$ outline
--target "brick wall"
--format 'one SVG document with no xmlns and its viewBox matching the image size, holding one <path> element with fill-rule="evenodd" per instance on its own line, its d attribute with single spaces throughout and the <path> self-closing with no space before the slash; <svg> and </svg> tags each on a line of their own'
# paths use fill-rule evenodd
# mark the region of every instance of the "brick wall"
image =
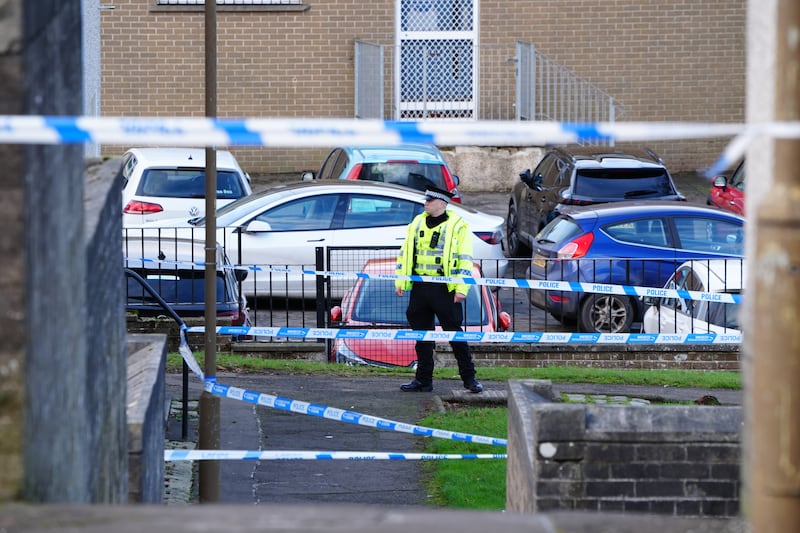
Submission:
<svg viewBox="0 0 800 533">
<path fill-rule="evenodd" d="M 545 512 L 559 510 L 573 510 L 615 512 L 640 512 L 671 515 L 733 517 L 739 514 L 740 471 L 742 412 L 740 407 L 679 406 L 619 406 L 553 403 L 547 381 L 509 381 L 509 412 L 507 490 L 506 510 L 514 512 Z"/>
<path fill-rule="evenodd" d="M 746 4 L 744 0 L 695 2 L 690 0 L 548 0 L 536 2 L 485 0 L 480 3 L 480 42 L 487 45 L 532 41 L 538 49 L 615 97 L 625 106 L 625 114 L 619 121 L 742 121 L 744 117 L 745 39 Z M 356 39 L 389 44 L 393 42 L 394 1 L 359 2 L 352 0 L 333 0 L 308 3 L 303 10 L 217 10 L 218 116 L 223 117 L 352 117 L 354 112 L 353 46 Z M 200 9 L 155 9 L 153 0 L 119 0 L 112 11 L 102 11 L 102 116 L 202 116 L 204 112 L 204 12 Z M 234 148 L 235 154 L 251 174 L 297 172 L 318 167 L 326 149 L 290 149 Z M 725 144 L 720 140 L 652 142 L 672 170 L 693 170 L 710 165 Z M 124 147 L 106 146 L 103 154 L 119 155 Z"/>
</svg>

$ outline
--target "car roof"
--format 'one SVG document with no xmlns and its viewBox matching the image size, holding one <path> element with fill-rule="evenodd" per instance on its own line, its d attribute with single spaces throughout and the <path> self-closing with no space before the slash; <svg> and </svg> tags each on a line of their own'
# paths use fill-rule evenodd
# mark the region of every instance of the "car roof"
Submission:
<svg viewBox="0 0 800 533">
<path fill-rule="evenodd" d="M 206 153 L 204 148 L 182 148 L 137 147 L 128 149 L 126 153 L 131 153 L 135 154 L 140 164 L 148 166 L 176 166 L 205 167 L 205 157 Z M 216 150 L 217 168 L 240 168 L 234 157 L 229 151 L 223 150 Z"/>
<path fill-rule="evenodd" d="M 322 194 L 330 192 L 352 191 L 361 193 L 368 192 L 374 192 L 402 198 L 422 200 L 424 191 L 389 183 L 358 180 L 329 180 L 315 181 L 303 181 L 286 184 L 282 184 L 254 193 L 248 197 L 237 200 L 237 202 L 254 202 L 263 197 L 273 195 L 277 198 L 291 195 L 298 191 L 308 190 Z M 450 203 L 448 207 L 475 214 L 480 213 L 487 216 L 493 216 L 470 207 L 459 204 Z"/>
<path fill-rule="evenodd" d="M 666 200 L 649 200 L 647 201 L 623 201 L 589 205 L 585 206 L 566 206 L 561 208 L 560 213 L 576 219 L 595 217 L 631 216 L 669 214 L 674 213 L 685 214 L 710 215 L 718 217 L 736 219 L 744 223 L 744 218 L 738 215 L 712 207 Z"/>
<path fill-rule="evenodd" d="M 555 148 L 554 150 L 572 159 L 578 168 L 666 168 L 663 162 L 652 150 L 646 149 L 634 148 L 623 150 L 604 149 L 597 147 L 579 147 Z"/>
<path fill-rule="evenodd" d="M 347 146 L 342 148 L 366 162 L 380 162 L 388 160 L 399 159 L 414 160 L 422 162 L 432 162 L 443 163 L 445 162 L 440 152 L 437 147 L 433 145 L 417 144 L 405 144 L 393 146 Z"/>
<path fill-rule="evenodd" d="M 740 260 L 713 259 L 711 260 L 698 260 L 688 261 L 680 265 L 679 269 L 688 266 L 693 270 L 702 281 L 706 287 L 706 292 L 725 292 L 734 293 L 742 291 L 746 277 L 746 261 Z"/>
</svg>

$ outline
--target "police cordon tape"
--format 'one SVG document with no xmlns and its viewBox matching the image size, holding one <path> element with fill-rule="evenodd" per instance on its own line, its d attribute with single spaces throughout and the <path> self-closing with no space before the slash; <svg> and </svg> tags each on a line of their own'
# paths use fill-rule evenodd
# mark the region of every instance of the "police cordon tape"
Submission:
<svg viewBox="0 0 800 533">
<path fill-rule="evenodd" d="M 517 288 L 554 291 L 623 295 L 634 297 L 678 298 L 678 299 L 738 304 L 742 302 L 741 294 L 697 291 L 666 288 L 660 288 L 600 283 L 521 279 L 433 276 L 380 274 L 370 274 L 362 272 L 328 271 L 321 271 L 305 269 L 294 269 L 253 265 L 245 266 L 238 265 L 231 268 L 242 270 L 288 274 L 299 273 L 305 276 L 319 276 L 352 279 L 408 280 L 417 282 L 454 283 L 473 285 L 481 285 L 500 288 Z M 204 268 L 204 263 L 195 263 L 163 260 L 147 258 L 126 259 L 127 266 L 132 262 L 147 264 L 168 264 L 174 266 L 183 266 L 187 268 Z M 742 259 L 730 259 L 735 262 Z"/>
<path fill-rule="evenodd" d="M 746 125 L 733 123 L 660 122 L 569 122 L 547 121 L 394 121 L 374 119 L 255 118 L 119 117 L 0 115 L 0 142 L 19 144 L 68 144 L 75 143 L 134 144 L 186 146 L 328 147 L 332 145 L 430 143 L 442 146 L 529 146 L 596 141 L 615 142 L 727 137 L 740 135 L 750 131 Z"/>
<path fill-rule="evenodd" d="M 420 436 L 445 439 L 469 443 L 484 444 L 507 447 L 507 439 L 456 432 L 404 423 L 356 412 L 257 392 L 217 383 L 215 377 L 206 378 L 191 351 L 185 334 L 190 328 L 183 326 L 180 332 L 181 339 L 178 350 L 183 359 L 195 375 L 203 381 L 205 391 L 218 396 L 295 413 L 303 414 L 378 429 L 407 433 Z"/>
<path fill-rule="evenodd" d="M 733 138 L 716 162 L 705 172 L 708 177 L 728 168 L 743 155 L 747 146 L 755 137 L 800 138 L 800 122 L 725 123 L 669 122 L 568 122 L 546 121 L 389 121 L 372 119 L 254 118 L 227 119 L 223 118 L 156 117 L 142 118 L 118 117 L 0 115 L 0 143 L 27 144 L 69 144 L 78 143 L 167 145 L 172 146 L 252 146 L 301 148 L 351 144 L 375 144 L 430 143 L 442 146 L 544 146 L 550 144 L 597 142 L 636 142 L 729 137 Z"/>
<path fill-rule="evenodd" d="M 705 172 L 706 176 L 712 176 L 730 167 L 744 155 L 747 145 L 757 137 L 800 138 L 800 122 L 792 121 L 739 124 L 734 123 L 664 122 L 569 122 L 547 121 L 451 121 L 443 120 L 413 121 L 394 121 L 374 119 L 256 118 L 124 117 L 0 115 L 0 143 L 25 144 L 73 144 L 77 143 L 166 145 L 171 146 L 254 146 L 291 148 L 318 147 L 347 144 L 377 144 L 430 143 L 443 146 L 544 146 L 551 144 L 598 142 L 636 142 L 729 137 L 733 138 L 718 159 Z"/>
<path fill-rule="evenodd" d="M 278 450 L 266 451 L 258 450 L 254 451 L 242 450 L 191 450 L 173 449 L 164 451 L 165 461 L 229 460 L 373 460 L 443 460 L 476 459 L 507 459 L 507 454 L 435 454 L 356 451 L 284 451 Z"/>
<path fill-rule="evenodd" d="M 268 327 L 218 326 L 215 333 L 236 336 L 246 336 L 307 339 L 324 339 L 416 341 L 488 343 L 576 344 L 636 344 L 640 345 L 671 344 L 739 344 L 742 338 L 740 333 L 718 334 L 714 332 L 692 333 L 602 333 L 536 332 L 431 331 L 403 329 L 315 328 L 311 327 Z M 187 329 L 191 333 L 204 333 L 204 326 L 194 326 Z"/>
</svg>

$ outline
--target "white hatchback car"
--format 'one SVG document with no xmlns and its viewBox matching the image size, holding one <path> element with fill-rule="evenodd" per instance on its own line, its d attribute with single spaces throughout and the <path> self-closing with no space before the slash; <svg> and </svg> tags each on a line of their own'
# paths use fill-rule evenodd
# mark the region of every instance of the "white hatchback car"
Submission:
<svg viewBox="0 0 800 533">
<path fill-rule="evenodd" d="M 686 298 L 645 298 L 645 303 L 650 304 L 643 318 L 643 332 L 648 333 L 698 333 L 735 334 L 741 333 L 739 319 L 740 304 L 720 301 L 710 299 L 696 300 L 688 298 L 688 293 Z M 682 263 L 664 287 L 680 291 L 695 291 L 707 293 L 732 294 L 741 295 L 746 272 L 744 259 L 714 259 L 689 261 Z"/>
<path fill-rule="evenodd" d="M 367 258 L 395 256 L 406 235 L 406 226 L 424 209 L 424 193 L 410 188 L 367 181 L 331 180 L 322 182 L 304 182 L 271 188 L 254 194 L 219 209 L 216 214 L 217 238 L 235 264 L 281 267 L 291 271 L 286 273 L 252 272 L 243 283 L 243 290 L 247 296 L 287 296 L 291 298 L 315 298 L 315 276 L 303 275 L 300 268 L 314 269 L 316 248 L 327 249 L 332 255 L 328 270 L 359 272 Z M 466 220 L 473 235 L 473 258 L 481 265 L 485 278 L 503 277 L 508 263 L 502 248 L 504 219 L 499 216 L 486 214 L 458 204 L 450 204 L 448 208 Z M 188 220 L 184 217 L 146 225 L 146 229 L 126 228 L 127 237 L 135 241 L 140 231 L 147 235 L 174 236 L 203 239 L 205 234 L 205 219 L 199 217 Z M 365 252 L 355 258 L 341 250 L 370 247 L 369 257 Z M 332 290 L 335 297 L 339 297 L 353 284 L 351 280 Z"/>
<path fill-rule="evenodd" d="M 205 148 L 131 148 L 123 154 L 120 171 L 123 181 L 122 197 L 123 213 L 123 226 L 133 226 L 167 218 L 203 216 L 205 209 Z M 232 154 L 227 151 L 217 151 L 217 207 L 223 206 L 237 199 L 251 194 L 250 177 L 240 166 Z"/>
</svg>

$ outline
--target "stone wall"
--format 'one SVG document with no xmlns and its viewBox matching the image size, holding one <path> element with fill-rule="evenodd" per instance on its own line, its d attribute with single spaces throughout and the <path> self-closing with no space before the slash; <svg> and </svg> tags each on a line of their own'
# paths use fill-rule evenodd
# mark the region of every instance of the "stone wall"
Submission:
<svg viewBox="0 0 800 533">
<path fill-rule="evenodd" d="M 617 512 L 633 512 L 700 517 L 734 517 L 739 515 L 740 467 L 741 453 L 739 440 L 743 425 L 741 407 L 564 404 L 553 401 L 548 381 L 512 380 L 509 384 L 508 468 L 506 510 L 513 512 L 544 512 L 562 510 Z"/>
<path fill-rule="evenodd" d="M 105 503 L 124 502 L 128 491 L 125 479 L 127 459 L 126 400 L 126 376 L 127 370 L 125 344 L 126 333 L 122 299 L 124 292 L 122 250 L 121 181 L 115 180 L 120 164 L 110 161 L 102 164 L 98 161 L 92 161 L 86 174 L 85 186 L 86 280 L 85 280 L 87 315 L 85 336 L 87 345 L 86 386 L 86 397 L 88 432 L 86 445 L 92 452 L 88 483 L 92 501 Z"/>
<path fill-rule="evenodd" d="M 129 503 L 161 503 L 164 487 L 164 474 L 165 404 L 166 400 L 165 380 L 166 343 L 164 335 L 129 335 L 127 341 L 127 383 L 128 387 L 127 422 L 128 499 Z"/>
</svg>

